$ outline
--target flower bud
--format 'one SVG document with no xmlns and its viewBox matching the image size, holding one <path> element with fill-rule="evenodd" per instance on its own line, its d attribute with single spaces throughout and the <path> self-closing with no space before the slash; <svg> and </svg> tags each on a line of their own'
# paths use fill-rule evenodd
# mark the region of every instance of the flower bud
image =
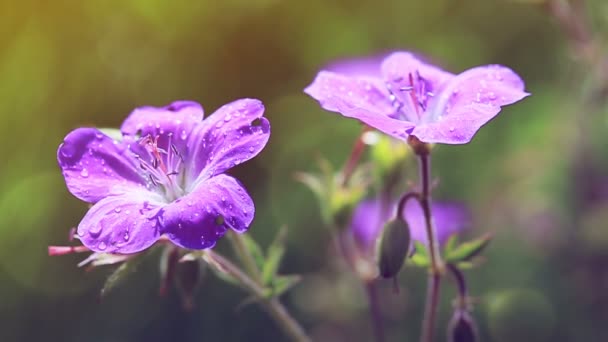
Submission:
<svg viewBox="0 0 608 342">
<path fill-rule="evenodd" d="M 448 328 L 448 342 L 474 342 L 478 340 L 477 335 L 477 327 L 475 322 L 471 315 L 467 311 L 463 309 L 456 309 L 449 323 Z"/>
<path fill-rule="evenodd" d="M 377 258 L 380 275 L 385 278 L 390 278 L 395 277 L 402 267 L 409 250 L 410 244 L 410 231 L 407 222 L 399 218 L 395 218 L 385 224 L 377 249 L 378 258 Z"/>
</svg>

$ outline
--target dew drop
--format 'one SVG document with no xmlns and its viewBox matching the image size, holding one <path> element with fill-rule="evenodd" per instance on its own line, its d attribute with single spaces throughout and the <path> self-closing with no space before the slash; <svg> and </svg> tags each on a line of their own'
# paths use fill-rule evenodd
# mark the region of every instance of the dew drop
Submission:
<svg viewBox="0 0 608 342">
<path fill-rule="evenodd" d="M 104 135 L 101 133 L 96 133 L 96 135 L 95 135 L 98 140 L 99 140 L 103 139 Z"/>
<path fill-rule="evenodd" d="M 230 121 L 232 117 L 231 116 L 230 114 L 227 114 L 224 119 L 226 122 Z"/>
<path fill-rule="evenodd" d="M 254 152 L 254 147 L 249 147 L 249 152 L 252 153 Z"/>
<path fill-rule="evenodd" d="M 119 213 L 121 212 L 121 208 L 117 207 L 114 209 L 114 212 Z"/>
<path fill-rule="evenodd" d="M 455 130 L 455 128 L 454 127 L 450 127 L 449 130 L 450 132 L 454 132 Z"/>
<path fill-rule="evenodd" d="M 103 251 L 104 250 L 108 247 L 107 246 L 105 242 L 103 241 L 101 241 L 98 245 L 98 249 Z"/>
<path fill-rule="evenodd" d="M 182 140 L 186 140 L 187 136 L 187 132 L 184 130 L 182 130 L 180 136 L 180 137 Z"/>
<path fill-rule="evenodd" d="M 187 204 L 189 207 L 193 206 L 193 202 L 192 201 L 188 201 Z"/>
<path fill-rule="evenodd" d="M 81 176 L 85 178 L 89 176 L 88 170 L 86 169 L 82 169 L 82 171 L 80 173 Z"/>
<path fill-rule="evenodd" d="M 130 236 L 128 231 L 125 231 L 123 238 L 125 242 L 129 240 Z"/>
</svg>

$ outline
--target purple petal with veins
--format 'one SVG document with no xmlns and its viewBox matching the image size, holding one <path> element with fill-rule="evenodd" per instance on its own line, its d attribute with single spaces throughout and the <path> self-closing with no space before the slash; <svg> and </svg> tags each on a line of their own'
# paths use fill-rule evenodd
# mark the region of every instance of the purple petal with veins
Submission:
<svg viewBox="0 0 608 342">
<path fill-rule="evenodd" d="M 329 71 L 321 71 L 312 83 L 304 91 L 319 102 L 322 108 L 356 119 L 389 135 L 405 141 L 409 135 L 413 135 L 423 142 L 432 143 L 463 144 L 470 141 L 478 129 L 498 114 L 502 106 L 514 103 L 529 95 L 524 90 L 524 83 L 518 75 L 506 67 L 494 65 L 472 68 L 458 75 L 453 74 L 421 61 L 409 52 L 396 52 L 386 57 L 375 69 L 372 64 L 373 60 L 367 62 L 355 61 L 350 64 L 346 61 Z M 381 70 L 380 74 L 374 74 L 377 69 Z"/>
<path fill-rule="evenodd" d="M 263 149 L 270 135 L 270 124 L 263 114 L 264 107 L 259 100 L 243 99 L 224 106 L 203 121 L 203 107 L 192 101 L 178 101 L 164 107 L 141 107 L 134 110 L 121 127 L 123 136 L 120 141 L 114 140 L 93 128 L 79 128 L 67 135 L 57 154 L 69 191 L 77 197 L 93 205 L 78 227 L 78 236 L 85 246 L 96 252 L 127 254 L 136 253 L 149 247 L 165 234 L 179 246 L 197 249 L 212 247 L 228 228 L 240 233 L 245 232 L 252 222 L 255 210 L 253 202 L 241 184 L 233 178 L 222 174 L 227 169 L 255 156 Z"/>
</svg>

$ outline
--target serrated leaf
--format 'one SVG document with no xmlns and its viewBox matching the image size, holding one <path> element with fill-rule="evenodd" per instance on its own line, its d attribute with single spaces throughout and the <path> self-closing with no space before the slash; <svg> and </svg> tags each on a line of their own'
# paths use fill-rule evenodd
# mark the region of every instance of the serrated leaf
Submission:
<svg viewBox="0 0 608 342">
<path fill-rule="evenodd" d="M 319 199 L 324 200 L 325 194 L 324 196 L 325 187 L 319 176 L 310 173 L 304 172 L 297 172 L 294 174 L 294 178 L 308 187 Z"/>
<path fill-rule="evenodd" d="M 418 241 L 414 241 L 414 253 L 407 261 L 408 264 L 418 267 L 426 268 L 426 267 L 430 266 L 430 260 L 427 249 L 425 245 Z"/>
<path fill-rule="evenodd" d="M 268 298 L 275 297 L 279 297 L 298 283 L 302 278 L 298 275 L 288 275 L 284 276 L 278 276 L 274 277 L 271 291 Z"/>
<path fill-rule="evenodd" d="M 285 239 L 287 231 L 286 227 L 284 226 L 279 229 L 279 230 L 273 241 L 269 247 L 268 247 L 266 260 L 261 268 L 262 272 L 262 281 L 264 285 L 270 284 L 277 273 L 285 251 Z"/>
<path fill-rule="evenodd" d="M 458 240 L 458 235 L 456 234 L 452 234 L 454 235 L 451 235 L 445 245 L 444 250 L 444 255 L 446 255 L 448 254 L 456 248 Z"/>
<path fill-rule="evenodd" d="M 425 256 L 417 253 L 408 259 L 408 264 L 412 265 L 413 266 L 425 268 L 429 266 L 430 266 L 430 260 Z"/>
<path fill-rule="evenodd" d="M 200 254 L 201 258 L 205 261 L 215 275 L 222 280 L 234 285 L 241 286 L 237 279 L 228 272 L 221 263 L 214 259 L 212 255 L 204 252 Z"/>
<path fill-rule="evenodd" d="M 245 247 L 251 255 L 258 269 L 262 269 L 265 264 L 265 259 L 263 251 L 259 245 L 251 236 L 247 234 L 240 235 L 242 236 Z"/>
<path fill-rule="evenodd" d="M 448 253 L 446 253 L 445 258 L 447 262 L 457 263 L 464 261 L 470 261 L 474 257 L 478 255 L 488 245 L 492 238 L 492 234 L 487 234 L 479 238 L 463 243 L 456 247 Z"/>
<path fill-rule="evenodd" d="M 137 257 L 129 260 L 120 265 L 117 269 L 113 271 L 111 275 L 106 280 L 103 287 L 100 292 L 100 296 L 103 297 L 107 295 L 111 291 L 121 284 L 129 275 L 135 271 L 137 266 L 142 258 L 141 257 Z"/>
</svg>

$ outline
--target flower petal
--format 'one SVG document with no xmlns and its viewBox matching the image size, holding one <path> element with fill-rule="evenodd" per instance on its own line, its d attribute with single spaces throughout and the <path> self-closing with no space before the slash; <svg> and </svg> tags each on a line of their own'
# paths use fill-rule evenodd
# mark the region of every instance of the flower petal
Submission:
<svg viewBox="0 0 608 342">
<path fill-rule="evenodd" d="M 450 236 L 461 231 L 469 226 L 471 221 L 470 214 L 466 208 L 460 205 L 451 203 L 436 202 L 431 204 L 431 211 L 439 245 L 445 243 Z M 414 201 L 409 201 L 406 205 L 404 211 L 404 216 L 409 225 L 412 239 L 428 245 L 428 240 L 426 230 L 426 224 L 422 208 L 418 202 Z"/>
<path fill-rule="evenodd" d="M 87 213 L 80 223 L 77 229 L 77 235 L 84 245 L 95 252 L 109 253 L 130 254 L 138 252 L 147 248 L 156 242 L 161 235 L 160 227 L 157 214 L 162 203 L 151 200 L 147 192 L 132 192 L 124 195 L 106 197 L 95 204 Z"/>
<path fill-rule="evenodd" d="M 448 81 L 452 79 L 454 75 L 439 68 L 425 63 L 421 61 L 412 54 L 408 52 L 395 52 L 387 57 L 382 64 L 381 68 L 384 79 L 388 82 L 393 82 L 396 80 L 405 79 L 406 81 L 410 74 L 414 75 L 418 74 L 433 85 L 433 90 L 436 90 Z"/>
<path fill-rule="evenodd" d="M 213 247 L 218 239 L 222 237 L 229 228 L 240 233 L 246 231 L 253 219 L 255 211 L 254 204 L 247 192 L 237 180 L 229 176 L 221 174 L 199 183 L 197 188 L 193 192 L 166 206 L 163 213 L 163 224 L 170 240 L 181 247 L 193 249 L 203 249 Z"/>
<path fill-rule="evenodd" d="M 502 106 L 514 103 L 529 95 L 524 90 L 524 84 L 520 77 L 510 69 L 502 66 L 492 65 L 469 69 L 452 79 L 440 94 L 434 106 L 430 109 L 431 121 L 417 127 L 412 133 L 422 141 L 432 143 L 464 144 L 470 141 L 479 128 L 489 121 L 500 112 Z"/>
<path fill-rule="evenodd" d="M 381 202 L 378 200 L 365 200 L 358 205 L 354 211 L 351 221 L 350 229 L 356 241 L 362 250 L 368 251 L 373 248 L 379 235 L 391 212 L 397 211 L 392 208 L 387 211 L 385 215 L 381 215 Z"/>
<path fill-rule="evenodd" d="M 407 139 L 408 133 L 415 126 L 411 122 L 395 119 L 391 117 L 395 112 L 388 98 L 388 94 L 378 88 L 375 83 L 363 78 L 353 78 L 326 71 L 321 71 L 312 83 L 304 91 L 319 102 L 324 109 L 340 113 L 345 116 L 357 119 L 370 126 L 399 139 Z"/>
<path fill-rule="evenodd" d="M 95 128 L 79 128 L 69 133 L 65 138 L 63 143 L 59 146 L 57 154 L 58 163 L 62 170 L 69 191 L 78 198 L 87 202 L 94 203 L 107 196 L 121 194 L 136 188 L 144 187 L 144 181 L 138 172 L 133 160 L 129 156 L 124 144 L 115 141 Z"/>
<path fill-rule="evenodd" d="M 219 174 L 234 166 L 250 159 L 257 155 L 265 147 L 270 135 L 270 125 L 268 120 L 262 116 L 264 112 L 264 107 L 261 101 L 254 99 L 241 99 L 223 106 L 207 118 L 193 130 L 187 142 L 188 159 L 191 159 L 187 172 L 187 178 L 192 184 L 195 179 L 201 181 Z"/>
<path fill-rule="evenodd" d="M 170 136 L 171 143 L 177 147 L 180 152 L 184 152 L 187 139 L 193 129 L 202 122 L 204 114 L 203 108 L 199 103 L 191 101 L 176 101 L 166 106 L 160 107 L 145 106 L 137 108 L 131 113 L 123 123 L 121 127 L 121 132 L 125 135 L 131 136 L 134 141 L 142 137 L 150 136 L 154 138 L 158 137 L 158 147 L 170 152 L 171 148 L 168 144 Z M 143 156 L 147 155 L 144 148 L 135 144 L 130 147 L 133 153 Z"/>
</svg>

